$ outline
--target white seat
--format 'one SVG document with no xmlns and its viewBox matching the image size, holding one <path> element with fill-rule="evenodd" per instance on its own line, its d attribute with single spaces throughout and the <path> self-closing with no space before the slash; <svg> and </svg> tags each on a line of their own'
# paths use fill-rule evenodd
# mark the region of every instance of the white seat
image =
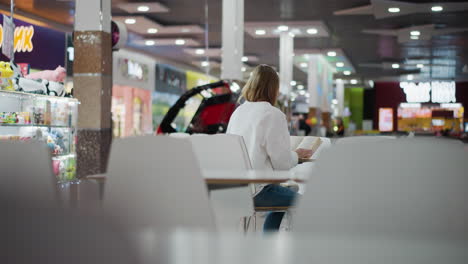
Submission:
<svg viewBox="0 0 468 264">
<path fill-rule="evenodd" d="M 352 144 L 336 145 L 321 156 L 316 165 L 316 175 L 307 183 L 307 191 L 299 203 L 294 229 L 298 233 L 310 232 L 320 235 L 342 237 L 362 237 L 379 236 L 401 238 L 457 237 L 468 238 L 468 211 L 466 207 L 468 200 L 467 190 L 468 182 L 468 157 L 467 152 L 451 143 L 432 138 L 420 139 L 414 138 Z"/>
<path fill-rule="evenodd" d="M 353 136 L 351 137 L 346 137 L 338 139 L 335 143 L 336 145 L 347 144 L 358 144 L 366 142 L 379 142 L 383 141 L 396 139 L 396 137 L 394 136 Z"/>
<path fill-rule="evenodd" d="M 57 188 L 57 180 L 52 171 L 51 158 L 50 153 L 46 145 L 41 142 L 22 142 L 0 141 L 0 173 L 1 177 L 0 192 L 10 197 L 21 196 L 26 195 L 32 199 L 45 201 L 56 201 L 58 197 Z"/>
<path fill-rule="evenodd" d="M 114 140 L 111 151 L 108 170 L 108 178 L 105 189 L 104 198 L 104 207 L 114 215 L 132 229 L 151 228 L 158 230 L 168 230 L 178 228 L 185 228 L 209 230 L 215 230 L 215 225 L 208 197 L 207 189 L 191 145 L 189 141 L 163 136 L 143 136 L 132 138 L 118 139 Z"/>
<path fill-rule="evenodd" d="M 223 170 L 247 170 L 251 168 L 249 159 L 244 148 L 244 143 L 242 137 L 235 135 L 219 134 L 217 135 L 192 135 L 190 139 L 200 165 L 202 169 Z M 217 190 L 211 191 L 210 198 L 216 219 L 217 227 L 224 229 L 234 229 L 238 227 L 239 219 L 252 214 L 253 210 L 253 202 L 250 188 L 246 186 L 237 188 Z"/>
</svg>

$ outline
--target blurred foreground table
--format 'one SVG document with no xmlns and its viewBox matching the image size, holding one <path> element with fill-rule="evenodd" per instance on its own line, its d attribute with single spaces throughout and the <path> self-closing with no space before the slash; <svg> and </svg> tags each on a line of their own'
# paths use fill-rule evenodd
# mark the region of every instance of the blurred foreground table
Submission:
<svg viewBox="0 0 468 264">
<path fill-rule="evenodd" d="M 267 263 L 271 264 L 298 263 L 359 264 L 367 263 L 378 264 L 417 264 L 421 263 L 430 264 L 442 263 L 459 264 L 466 264 L 468 259 L 468 246 L 467 241 L 443 241 L 427 238 L 419 240 L 383 237 L 366 238 L 362 237 L 328 237 L 317 235 L 283 233 L 279 235 L 245 237 L 235 234 L 176 231 L 164 234 L 157 234 L 147 231 L 131 237 L 138 251 L 138 255 L 142 257 L 145 263 L 156 263 L 179 264 L 185 263 L 202 264 L 232 264 L 237 263 L 250 264 Z"/>
</svg>

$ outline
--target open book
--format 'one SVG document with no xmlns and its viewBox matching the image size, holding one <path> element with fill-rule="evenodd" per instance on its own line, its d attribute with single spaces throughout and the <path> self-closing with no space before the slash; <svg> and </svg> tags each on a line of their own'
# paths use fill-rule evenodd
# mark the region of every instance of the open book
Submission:
<svg viewBox="0 0 468 264">
<path fill-rule="evenodd" d="M 320 137 L 304 136 L 306 137 L 300 136 L 291 136 L 290 138 L 291 150 L 295 150 L 299 148 L 305 149 L 309 149 L 313 151 L 314 154 L 318 149 L 322 143 L 322 139 Z M 310 161 L 308 160 L 300 160 L 303 161 Z"/>
</svg>

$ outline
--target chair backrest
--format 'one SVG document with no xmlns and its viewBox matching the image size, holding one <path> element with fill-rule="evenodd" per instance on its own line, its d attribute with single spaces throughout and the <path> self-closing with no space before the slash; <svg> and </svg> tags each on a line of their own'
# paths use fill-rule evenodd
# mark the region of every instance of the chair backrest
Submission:
<svg viewBox="0 0 468 264">
<path fill-rule="evenodd" d="M 194 135 L 189 138 L 191 142 L 202 169 L 224 169 L 247 170 L 252 168 L 246 147 L 242 136 L 227 134 L 217 134 L 215 135 Z"/>
<path fill-rule="evenodd" d="M 307 185 L 305 195 L 299 202 L 294 228 L 297 233 L 311 232 L 316 234 L 353 237 L 380 235 L 398 237 L 428 237 L 432 235 L 440 237 L 453 237 L 460 236 L 468 240 L 468 211 L 466 207 L 468 200 L 467 188 L 468 184 L 468 157 L 467 152 L 453 144 L 433 139 L 420 139 L 414 138 L 375 142 L 364 142 L 358 145 L 352 144 L 337 145 L 325 152 L 317 162 L 313 178 Z"/>
<path fill-rule="evenodd" d="M 358 144 L 368 142 L 380 142 L 388 140 L 396 139 L 396 137 L 394 136 L 353 136 L 351 137 L 346 137 L 338 139 L 335 143 L 336 145 L 347 144 Z"/>
<path fill-rule="evenodd" d="M 251 169 L 251 163 L 242 136 L 226 134 L 206 135 L 194 135 L 189 138 L 193 146 L 201 168 L 207 170 L 246 170 Z M 217 226 L 219 230 L 230 230 L 237 229 L 240 217 L 251 215 L 253 211 L 252 189 L 247 186 L 233 189 L 226 189 L 211 191 L 210 198 L 216 220 Z"/>
<path fill-rule="evenodd" d="M 198 164 L 189 141 L 165 136 L 143 136 L 132 138 L 118 139 L 114 140 L 111 151 L 108 170 L 108 178 L 105 189 L 104 198 L 104 206 L 108 210 L 126 225 L 133 229 L 152 228 L 159 230 L 168 230 L 178 228 L 184 228 L 210 230 L 215 230 L 214 221 L 208 198 L 208 192 Z"/>
<path fill-rule="evenodd" d="M 52 171 L 50 152 L 44 143 L 40 142 L 22 142 L 0 141 L 0 192 L 6 194 L 10 197 L 26 195 L 33 199 L 48 201 L 54 201 L 57 197 L 57 180 Z"/>
</svg>

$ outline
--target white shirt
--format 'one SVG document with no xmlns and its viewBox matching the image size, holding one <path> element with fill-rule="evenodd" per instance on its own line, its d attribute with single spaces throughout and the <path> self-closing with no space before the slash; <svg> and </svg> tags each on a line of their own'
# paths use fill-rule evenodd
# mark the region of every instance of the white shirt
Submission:
<svg viewBox="0 0 468 264">
<path fill-rule="evenodd" d="M 246 101 L 235 110 L 230 119 L 227 130 L 227 134 L 233 134 L 242 136 L 245 142 L 249 156 L 253 169 L 274 170 L 288 170 L 297 165 L 298 161 L 298 157 L 296 152 L 290 150 L 290 137 L 287 124 L 286 116 L 278 109 L 274 107 L 268 102 L 250 102 Z M 259 192 L 258 187 L 256 193 Z"/>
</svg>

